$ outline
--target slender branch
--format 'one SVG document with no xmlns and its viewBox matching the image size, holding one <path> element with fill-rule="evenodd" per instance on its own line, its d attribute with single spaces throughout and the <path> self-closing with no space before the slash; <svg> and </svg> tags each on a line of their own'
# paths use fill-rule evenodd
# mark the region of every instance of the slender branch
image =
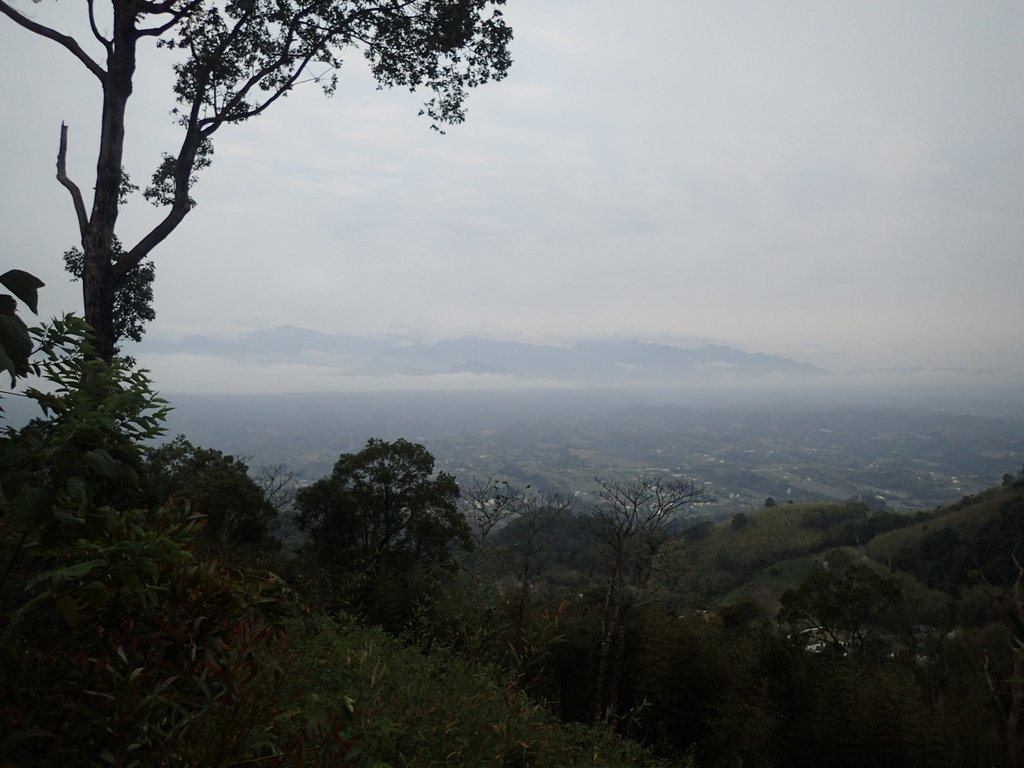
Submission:
<svg viewBox="0 0 1024 768">
<path fill-rule="evenodd" d="M 56 178 L 71 194 L 79 226 L 80 235 L 84 237 L 89 223 L 83 198 L 79 187 L 67 176 L 66 169 L 67 139 L 68 126 L 62 122 L 60 141 L 57 162 L 57 171 Z"/>
<path fill-rule="evenodd" d="M 409 5 L 415 5 L 415 0 L 404 0 L 392 5 L 377 5 L 354 11 L 345 17 L 343 21 L 324 30 L 315 45 L 310 45 L 307 53 L 296 59 L 298 63 L 292 75 L 263 102 L 248 110 L 232 113 L 233 109 L 268 75 L 280 70 L 289 61 L 292 42 L 299 25 L 309 15 L 306 11 L 295 15 L 289 22 L 288 33 L 280 54 L 275 61 L 251 76 L 217 115 L 203 121 L 204 125 L 212 125 L 216 127 L 204 129 L 207 136 L 224 122 L 245 120 L 259 115 L 272 104 L 291 90 L 309 65 L 323 49 L 326 42 L 344 32 L 353 39 L 362 41 L 370 47 L 376 44 L 353 31 L 357 21 L 377 13 L 388 14 L 401 14 Z"/>
<path fill-rule="evenodd" d="M 94 0 L 88 0 L 88 12 L 90 27 L 95 38 L 102 44 L 109 54 L 111 51 L 112 45 L 112 41 L 106 38 L 99 32 L 95 19 L 95 15 Z"/>
<path fill-rule="evenodd" d="M 193 103 L 184 140 L 179 150 L 175 164 L 174 179 L 175 191 L 174 200 L 166 216 L 154 227 L 126 254 L 114 266 L 115 279 L 119 281 L 132 269 L 144 260 L 154 248 L 174 231 L 191 209 L 192 203 L 189 195 L 190 187 L 190 179 L 194 166 L 196 154 L 206 134 L 198 126 L 198 114 L 202 100 L 196 99 Z"/>
<path fill-rule="evenodd" d="M 152 2 L 148 0 L 138 0 L 136 7 L 139 12 L 153 15 L 157 14 L 174 13 L 173 6 L 175 0 L 164 0 L 164 2 Z M 189 5 L 198 4 L 194 2 Z"/>
<path fill-rule="evenodd" d="M 179 23 L 183 14 L 174 16 L 171 20 L 160 26 L 151 28 L 142 28 L 137 30 L 139 37 L 149 36 L 158 37 L 166 32 L 174 26 Z"/>
<path fill-rule="evenodd" d="M 143 261 L 155 247 L 170 235 L 186 216 L 190 208 L 186 191 L 184 205 L 176 199 L 167 215 L 126 254 L 117 261 L 114 266 L 115 278 L 119 280 L 129 271 Z"/>
<path fill-rule="evenodd" d="M 89 71 L 95 75 L 101 83 L 106 83 L 107 72 L 83 50 L 76 40 L 72 37 L 62 34 L 51 28 L 36 22 L 24 16 L 12 7 L 4 0 L 0 0 L 0 12 L 6 15 L 19 25 L 36 34 L 56 42 L 64 47 L 79 59 Z"/>
<path fill-rule="evenodd" d="M 300 11 L 289 20 L 286 37 L 280 53 L 273 62 L 249 77 L 225 104 L 211 117 L 199 117 L 212 74 L 210 66 L 197 75 L 184 142 L 177 156 L 174 178 L 175 197 L 168 214 L 115 265 L 115 274 L 118 280 L 139 263 L 178 226 L 191 209 L 189 194 L 191 174 L 194 166 L 196 152 L 202 139 L 209 138 L 223 123 L 240 121 L 259 115 L 291 89 L 323 48 L 325 43 L 345 30 L 350 31 L 357 20 L 378 13 L 390 14 L 401 13 L 410 6 L 415 6 L 415 0 L 402 0 L 391 5 L 380 4 L 355 11 L 321 35 L 314 45 L 309 44 L 305 54 L 293 57 L 291 48 L 300 24 L 309 15 L 309 11 Z M 175 19 L 157 28 L 137 30 L 138 35 L 157 35 L 169 28 L 200 3 L 196 0 L 176 13 L 169 1 L 155 3 L 150 0 L 140 0 L 137 9 L 148 14 L 174 13 Z M 296 68 L 266 99 L 248 109 L 237 111 L 249 93 L 258 88 L 265 78 L 290 64 Z M 208 56 L 210 61 L 218 61 L 243 32 L 257 6 L 253 4 L 234 23 L 233 27 Z"/>
<path fill-rule="evenodd" d="M 127 272 L 143 261 L 156 246 L 169 236 L 191 210 L 190 189 L 190 178 L 194 167 L 195 157 L 202 140 L 213 132 L 220 123 L 207 130 L 201 130 L 199 116 L 204 96 L 211 74 L 209 66 L 197 80 L 184 139 L 176 159 L 174 176 L 175 192 L 174 200 L 166 216 L 143 237 L 114 267 L 115 279 L 120 281 Z M 218 61 L 241 32 L 245 24 L 255 11 L 255 2 L 239 19 L 233 28 L 211 55 L 211 60 Z"/>
<path fill-rule="evenodd" d="M 257 84 L 258 80 L 275 71 L 273 65 L 269 65 L 257 75 L 250 79 L 244 87 L 216 117 L 203 119 L 204 134 L 209 135 L 218 127 L 226 122 L 243 120 L 257 116 L 292 89 L 296 82 L 315 55 L 317 51 L 312 51 L 303 58 L 291 76 L 264 101 L 251 109 L 232 113 L 230 109 L 232 105 L 237 105 L 252 88 Z"/>
<path fill-rule="evenodd" d="M 174 10 L 170 2 L 156 4 L 144 2 L 140 4 L 139 9 L 151 15 L 171 14 L 172 18 L 166 23 L 150 28 L 139 28 L 136 33 L 141 37 L 146 36 L 160 36 L 177 24 L 185 17 L 192 13 L 194 9 L 201 5 L 202 0 L 193 0 L 179 10 Z"/>
<path fill-rule="evenodd" d="M 268 100 L 252 109 L 232 114 L 232 110 L 242 103 L 250 91 L 257 86 L 264 78 L 285 67 L 290 62 L 292 46 L 297 28 L 307 14 L 299 13 L 293 17 L 289 23 L 286 36 L 281 45 L 281 51 L 277 58 L 249 77 L 244 84 L 214 117 L 203 119 L 204 133 L 208 136 L 225 122 L 243 120 L 259 114 L 288 90 L 292 86 L 311 59 L 319 52 L 320 47 L 327 38 L 323 37 L 316 46 L 312 46 L 288 81 L 281 85 Z M 220 55 L 225 51 L 248 20 L 244 15 L 238 21 L 229 35 L 218 49 Z M 196 99 L 202 99 L 202 92 L 197 89 Z"/>
</svg>

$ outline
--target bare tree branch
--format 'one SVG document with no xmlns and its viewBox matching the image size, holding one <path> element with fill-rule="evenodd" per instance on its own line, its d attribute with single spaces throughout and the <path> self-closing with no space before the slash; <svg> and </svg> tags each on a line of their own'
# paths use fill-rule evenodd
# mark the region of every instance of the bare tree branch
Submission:
<svg viewBox="0 0 1024 768">
<path fill-rule="evenodd" d="M 80 189 L 67 175 L 66 170 L 67 137 L 68 127 L 62 122 L 60 141 L 57 162 L 57 180 L 68 190 L 72 197 L 81 236 L 84 236 L 88 225 L 88 219 L 84 202 Z"/>
<path fill-rule="evenodd" d="M 491 532 L 513 518 L 518 512 L 526 490 L 506 482 L 490 477 L 481 478 L 474 476 L 468 485 L 460 489 L 460 498 L 464 516 L 470 528 L 476 550 L 484 550 L 487 545 L 487 538 Z"/>
<path fill-rule="evenodd" d="M 111 40 L 107 39 L 100 33 L 96 24 L 95 17 L 94 0 L 88 0 L 88 12 L 90 27 L 95 38 L 102 44 L 109 54 L 112 44 Z"/>
<path fill-rule="evenodd" d="M 618 699 L 618 682 L 621 675 L 626 621 L 631 612 L 639 606 L 653 602 L 660 584 L 651 584 L 662 550 L 671 537 L 671 527 L 679 512 L 690 504 L 708 501 L 708 495 L 693 482 L 644 474 L 627 481 L 597 479 L 601 504 L 594 509 L 593 516 L 606 549 L 609 567 L 602 621 L 601 642 L 594 690 L 593 713 L 597 722 L 616 710 Z"/>
<path fill-rule="evenodd" d="M 152 3 L 140 3 L 140 8 L 151 15 L 158 15 L 171 14 L 172 18 L 164 24 L 149 28 L 140 28 L 136 31 L 139 37 L 149 36 L 158 37 L 169 30 L 190 14 L 201 4 L 202 0 L 194 0 L 177 10 L 173 9 L 172 3 L 168 2 L 156 4 Z"/>
<path fill-rule="evenodd" d="M 174 0 L 167 0 L 157 3 L 146 0 L 137 0 L 136 6 L 138 11 L 142 13 L 154 15 L 169 13 L 173 13 Z M 192 3 L 189 5 L 194 5 L 197 3 Z"/>
<path fill-rule="evenodd" d="M 0 0 L 0 12 L 6 15 L 22 27 L 38 35 L 56 42 L 64 47 L 74 55 L 98 78 L 101 83 L 106 83 L 107 72 L 83 50 L 78 42 L 73 38 L 32 20 L 24 16 L 12 7 L 4 0 Z"/>
</svg>

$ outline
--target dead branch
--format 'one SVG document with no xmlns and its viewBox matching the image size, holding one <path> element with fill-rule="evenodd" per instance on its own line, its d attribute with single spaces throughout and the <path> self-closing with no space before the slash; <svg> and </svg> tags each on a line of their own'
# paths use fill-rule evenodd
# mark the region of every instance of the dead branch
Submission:
<svg viewBox="0 0 1024 768">
<path fill-rule="evenodd" d="M 107 74 L 105 70 L 85 52 L 77 41 L 73 38 L 32 20 L 24 16 L 5 1 L 0 0 L 0 12 L 6 15 L 19 25 L 28 30 L 38 35 L 56 42 L 64 47 L 80 60 L 102 83 L 106 82 Z"/>
<path fill-rule="evenodd" d="M 57 171 L 56 178 L 71 194 L 79 226 L 80 234 L 84 237 L 89 222 L 80 188 L 67 176 L 66 169 L 67 139 L 68 126 L 62 122 L 57 164 Z"/>
</svg>

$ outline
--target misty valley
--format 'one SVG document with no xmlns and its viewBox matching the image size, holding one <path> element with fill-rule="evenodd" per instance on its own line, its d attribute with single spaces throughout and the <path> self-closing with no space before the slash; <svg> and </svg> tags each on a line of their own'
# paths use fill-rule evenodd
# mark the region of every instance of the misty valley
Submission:
<svg viewBox="0 0 1024 768">
<path fill-rule="evenodd" d="M 215 396 L 177 395 L 169 419 L 169 433 L 184 432 L 194 440 L 246 458 L 253 466 L 285 464 L 308 482 L 328 473 L 339 453 L 357 449 L 368 437 L 407 437 L 428 446 L 441 468 L 468 484 L 474 477 L 496 477 L 568 493 L 591 492 L 596 478 L 650 471 L 681 475 L 701 482 L 716 500 L 702 507 L 702 515 L 724 516 L 761 507 L 768 496 L 780 501 L 845 500 L 853 498 L 903 511 L 927 510 L 991 486 L 1024 463 L 1024 418 L 958 415 L 891 404 L 884 406 L 802 405 L 753 399 L 688 406 L 669 403 L 665 397 L 595 390 L 542 392 L 417 392 Z"/>
</svg>

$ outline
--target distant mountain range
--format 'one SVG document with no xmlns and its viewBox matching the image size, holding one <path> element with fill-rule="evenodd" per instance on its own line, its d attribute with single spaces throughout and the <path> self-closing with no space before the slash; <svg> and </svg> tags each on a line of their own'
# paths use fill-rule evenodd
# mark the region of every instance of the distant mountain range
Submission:
<svg viewBox="0 0 1024 768">
<path fill-rule="evenodd" d="M 670 381 L 728 377 L 753 378 L 772 376 L 805 377 L 825 374 L 824 369 L 778 356 L 745 352 L 730 347 L 710 344 L 694 349 L 638 341 L 581 343 L 568 347 L 512 342 L 491 341 L 473 336 L 431 343 L 416 341 L 406 337 L 371 338 L 326 334 L 298 327 L 284 326 L 250 333 L 233 340 L 220 340 L 202 336 L 189 336 L 175 343 L 147 339 L 146 352 L 161 354 L 188 354 L 271 363 L 294 363 L 329 367 L 354 376 L 466 374 L 566 380 L 617 381 Z"/>
</svg>

